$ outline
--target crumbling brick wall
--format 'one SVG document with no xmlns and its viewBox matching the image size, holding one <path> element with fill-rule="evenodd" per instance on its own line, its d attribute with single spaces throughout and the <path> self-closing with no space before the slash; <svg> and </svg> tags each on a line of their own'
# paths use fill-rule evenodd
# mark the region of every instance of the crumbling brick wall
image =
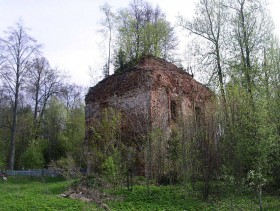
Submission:
<svg viewBox="0 0 280 211">
<path fill-rule="evenodd" d="M 94 124 L 94 120 L 98 119 L 100 114 L 104 108 L 112 107 L 122 112 L 123 116 L 123 136 L 127 135 L 128 139 L 138 138 L 136 134 L 146 133 L 150 128 L 161 128 L 167 135 L 171 133 L 171 128 L 175 125 L 178 118 L 191 119 L 191 116 L 195 115 L 197 108 L 202 114 L 206 104 L 211 102 L 213 94 L 209 89 L 198 82 L 189 74 L 175 65 L 158 58 L 150 57 L 143 57 L 136 66 L 129 68 L 122 73 L 112 75 L 99 82 L 96 86 L 91 88 L 86 96 L 86 135 L 89 128 Z"/>
<path fill-rule="evenodd" d="M 127 114 L 137 111 L 141 112 L 144 115 L 149 115 L 153 124 L 155 118 L 159 118 L 166 123 L 166 127 L 172 123 L 172 119 L 180 114 L 185 116 L 194 111 L 195 107 L 199 107 L 203 109 L 205 105 L 214 94 L 209 89 L 193 79 L 193 77 L 180 68 L 175 65 L 158 58 L 150 57 L 145 57 L 134 67 L 130 68 L 122 73 L 110 76 L 106 78 L 95 86 L 91 88 L 86 96 L 86 119 L 87 125 L 91 123 L 91 119 L 97 118 L 103 108 L 108 107 L 113 107 L 118 109 Z"/>
</svg>

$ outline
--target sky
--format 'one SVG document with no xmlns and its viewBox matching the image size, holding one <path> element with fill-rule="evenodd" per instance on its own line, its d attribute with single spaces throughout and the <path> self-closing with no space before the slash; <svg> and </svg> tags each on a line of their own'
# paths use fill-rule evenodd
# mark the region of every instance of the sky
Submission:
<svg viewBox="0 0 280 211">
<path fill-rule="evenodd" d="M 90 68 L 95 70 L 96 77 L 102 73 L 101 69 L 103 62 L 102 57 L 100 53 L 102 48 L 100 44 L 102 40 L 98 31 L 98 24 L 102 16 L 99 7 L 105 3 L 105 0 L 0 0 L 0 36 L 4 35 L 3 31 L 9 27 L 14 26 L 16 22 L 22 19 L 24 26 L 30 29 L 29 34 L 38 41 L 38 43 L 43 44 L 42 53 L 49 60 L 51 67 L 56 67 L 70 75 L 70 81 L 79 85 L 88 87 L 93 85 L 89 71 Z M 167 20 L 174 24 L 176 23 L 176 16 L 180 14 L 187 18 L 191 18 L 194 14 L 195 4 L 196 0 L 147 0 L 154 6 L 159 5 L 163 12 L 166 14 Z M 280 35 L 280 0 L 269 0 L 270 4 L 269 9 L 275 25 L 275 33 Z M 106 0 L 114 9 L 126 7 L 131 0 Z"/>
</svg>

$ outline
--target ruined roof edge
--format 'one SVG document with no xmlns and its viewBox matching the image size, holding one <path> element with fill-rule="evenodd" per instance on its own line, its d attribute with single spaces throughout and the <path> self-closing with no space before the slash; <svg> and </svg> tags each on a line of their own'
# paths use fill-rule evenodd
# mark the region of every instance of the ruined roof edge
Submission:
<svg viewBox="0 0 280 211">
<path fill-rule="evenodd" d="M 126 74 L 127 72 L 141 70 L 143 69 L 143 66 L 147 60 L 152 60 L 150 59 L 157 61 L 161 66 L 165 65 L 163 66 L 168 69 L 172 69 L 172 71 L 176 71 L 179 73 L 187 75 L 190 77 L 192 77 L 194 81 L 207 89 L 211 92 L 213 92 L 210 88 L 201 83 L 193 78 L 193 75 L 192 75 L 185 71 L 182 67 L 178 67 L 178 66 L 162 58 L 156 57 L 152 55 L 146 55 L 141 58 L 133 65 L 124 69 L 122 72 L 112 74 L 98 82 L 95 86 L 90 87 L 88 93 L 87 93 L 85 98 L 87 99 L 87 98 L 91 91 L 92 90 L 104 84 L 106 84 L 107 81 L 110 80 L 115 77 L 119 77 L 122 75 Z M 149 69 L 150 71 L 152 70 L 150 69 Z M 169 66 L 170 68 L 167 67 Z"/>
</svg>

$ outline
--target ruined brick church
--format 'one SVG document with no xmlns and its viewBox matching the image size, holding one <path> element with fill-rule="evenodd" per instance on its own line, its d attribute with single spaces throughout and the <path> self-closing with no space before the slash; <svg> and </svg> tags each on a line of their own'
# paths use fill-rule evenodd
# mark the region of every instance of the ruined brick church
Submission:
<svg viewBox="0 0 280 211">
<path fill-rule="evenodd" d="M 102 80 L 95 86 L 90 88 L 85 98 L 86 106 L 86 125 L 90 127 L 91 120 L 97 118 L 104 108 L 111 107 L 118 109 L 126 115 L 133 115 L 143 119 L 149 119 L 150 125 L 157 125 L 160 123 L 165 130 L 169 130 L 172 125 L 175 124 L 178 117 L 186 118 L 196 112 L 202 113 L 206 104 L 210 101 L 213 94 L 211 90 L 195 80 L 190 74 L 173 64 L 159 58 L 148 56 L 141 59 L 135 66 L 128 68 L 119 74 L 114 74 Z"/>
<path fill-rule="evenodd" d="M 170 134 L 172 127 L 176 126 L 182 119 L 187 121 L 193 116 L 203 115 L 206 105 L 211 102 L 214 93 L 208 88 L 195 80 L 190 74 L 173 64 L 162 59 L 150 56 L 147 56 L 139 60 L 137 64 L 124 70 L 120 73 L 111 75 L 101 81 L 95 86 L 90 88 L 85 98 L 86 106 L 86 138 L 88 137 L 89 129 L 94 125 L 94 120 L 98 119 L 100 114 L 104 108 L 112 107 L 120 111 L 123 116 L 122 130 L 125 137 L 131 141 L 138 141 L 134 138 L 139 134 L 146 132 L 152 128 L 160 128 L 167 136 Z"/>
</svg>

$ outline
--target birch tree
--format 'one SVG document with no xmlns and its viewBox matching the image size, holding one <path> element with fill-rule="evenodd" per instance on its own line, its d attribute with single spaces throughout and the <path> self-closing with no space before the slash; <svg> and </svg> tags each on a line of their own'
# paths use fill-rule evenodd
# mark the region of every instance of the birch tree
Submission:
<svg viewBox="0 0 280 211">
<path fill-rule="evenodd" d="M 19 96 L 26 81 L 27 74 L 32 64 L 34 56 L 39 53 L 40 45 L 27 33 L 27 29 L 23 25 L 23 24 L 18 22 L 14 27 L 10 27 L 6 33 L 6 37 L 0 40 L 1 50 L 0 54 L 1 64 L 1 72 L 0 72 L 4 85 L 10 94 L 10 96 L 12 103 L 12 114 L 13 112 L 11 131 L 11 137 L 9 159 L 9 169 L 14 169 L 15 157 L 15 138 L 17 127 L 17 116 L 18 110 Z"/>
<path fill-rule="evenodd" d="M 256 78 L 257 79 L 259 72 L 259 65 L 262 61 L 263 55 L 263 50 L 269 43 L 270 38 L 272 33 L 273 26 L 271 18 L 267 12 L 266 7 L 265 1 L 261 0 L 252 1 L 246 0 L 232 0 L 228 2 L 227 7 L 231 9 L 233 15 L 229 22 L 232 26 L 232 32 L 231 47 L 235 61 L 233 61 L 232 66 L 238 67 L 238 75 L 242 80 L 241 82 L 243 86 L 245 86 L 252 101 L 253 95 L 253 89 Z"/>
<path fill-rule="evenodd" d="M 117 18 L 117 34 L 115 54 L 116 61 L 116 68 L 121 67 L 123 63 L 128 63 L 134 61 L 138 59 L 144 55 L 152 55 L 157 57 L 161 57 L 165 59 L 170 60 L 174 59 L 174 53 L 176 49 L 177 45 L 177 40 L 175 35 L 174 30 L 170 23 L 166 19 L 165 14 L 161 11 L 159 7 L 154 8 L 147 2 L 140 0 L 133 0 L 129 5 L 129 7 L 121 9 L 118 13 Z"/>
<path fill-rule="evenodd" d="M 107 61 L 103 72 L 105 77 L 109 76 L 110 72 L 111 56 L 111 49 L 113 34 L 112 34 L 114 29 L 115 23 L 115 16 L 110 5 L 106 2 L 100 8 L 100 9 L 104 16 L 102 20 L 101 21 L 102 28 L 100 31 L 105 38 L 106 39 L 108 39 L 108 48 Z"/>
<path fill-rule="evenodd" d="M 218 82 L 221 95 L 224 106 L 226 104 L 225 89 L 225 68 L 224 41 L 227 9 L 222 5 L 222 1 L 218 0 L 200 0 L 196 8 L 196 14 L 192 21 L 187 20 L 182 17 L 183 16 L 179 17 L 179 25 L 193 34 L 207 41 L 209 47 L 207 51 L 203 60 L 204 64 L 211 72 L 211 78 L 218 78 Z"/>
</svg>

